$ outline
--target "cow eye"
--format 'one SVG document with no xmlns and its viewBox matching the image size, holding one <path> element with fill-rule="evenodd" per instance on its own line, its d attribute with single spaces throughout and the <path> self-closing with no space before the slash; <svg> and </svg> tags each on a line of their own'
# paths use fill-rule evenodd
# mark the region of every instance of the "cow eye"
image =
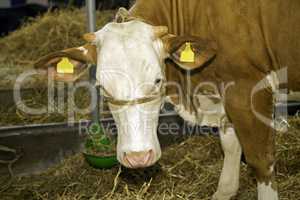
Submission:
<svg viewBox="0 0 300 200">
<path fill-rule="evenodd" d="M 155 80 L 155 85 L 159 85 L 162 81 L 163 80 L 159 78 Z"/>
</svg>

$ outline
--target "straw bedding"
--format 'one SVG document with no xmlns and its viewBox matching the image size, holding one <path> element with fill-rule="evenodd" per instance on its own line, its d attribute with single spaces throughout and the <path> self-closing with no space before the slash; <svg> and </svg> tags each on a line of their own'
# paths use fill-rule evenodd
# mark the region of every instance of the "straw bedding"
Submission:
<svg viewBox="0 0 300 200">
<path fill-rule="evenodd" d="M 184 142 L 170 146 L 163 150 L 163 156 L 159 163 L 153 167 L 143 170 L 130 170 L 119 167 L 108 170 L 96 170 L 87 165 L 80 154 L 69 158 L 59 165 L 42 174 L 26 177 L 14 178 L 8 182 L 9 177 L 0 177 L 0 196 L 2 200 L 19 199 L 56 199 L 65 200 L 88 199 L 118 199 L 122 200 L 145 199 L 201 199 L 208 200 L 216 189 L 223 158 L 218 138 L 211 136 L 206 137 L 196 136 L 187 138 Z M 33 61 L 43 55 L 57 50 L 80 45 L 83 43 L 81 36 L 85 31 L 85 18 L 83 10 L 74 9 L 49 13 L 43 16 L 32 20 L 19 30 L 0 40 L 1 86 L 7 88 L 12 86 L 16 75 L 31 67 Z M 288 133 L 278 133 L 277 142 L 277 178 L 280 190 L 281 200 L 295 200 L 300 198 L 300 117 L 295 117 L 290 120 L 290 127 Z M 10 108 L 0 107 L 0 124 L 39 123 L 67 120 L 65 114 L 54 114 L 41 117 L 33 116 L 24 116 L 14 106 Z M 241 171 L 241 184 L 237 199 L 242 200 L 256 199 L 256 188 L 253 171 L 243 164 Z M 37 89 L 32 97 L 27 97 L 29 104 L 45 103 L 46 91 Z M 114 11 L 98 13 L 98 27 L 111 20 Z M 35 87 L 39 82 L 35 78 L 30 84 Z M 87 100 L 81 99 L 81 103 Z"/>
<path fill-rule="evenodd" d="M 80 154 L 74 156 L 66 160 L 58 166 L 49 170 L 43 174 L 19 178 L 15 178 L 10 186 L 0 193 L 1 199 L 58 199 L 62 200 L 91 199 L 123 199 L 127 200 L 140 199 L 187 199 L 208 200 L 216 189 L 219 175 L 222 166 L 223 158 L 218 138 L 214 136 L 193 136 L 178 144 L 174 144 L 164 149 L 162 157 L 158 164 L 150 168 L 143 170 L 129 170 L 118 166 L 110 170 L 99 170 L 91 168 L 84 160 Z M 296 117 L 290 120 L 290 130 L 286 133 L 278 133 L 277 142 L 277 155 L 278 159 L 276 169 L 280 192 L 281 199 L 286 200 L 294 200 L 299 199 L 300 191 L 300 119 Z M 256 185 L 253 175 L 253 170 L 242 163 L 240 189 L 236 199 L 241 200 L 252 200 L 256 199 Z M 9 177 L 2 177 L 1 181 L 5 181 Z"/>
</svg>

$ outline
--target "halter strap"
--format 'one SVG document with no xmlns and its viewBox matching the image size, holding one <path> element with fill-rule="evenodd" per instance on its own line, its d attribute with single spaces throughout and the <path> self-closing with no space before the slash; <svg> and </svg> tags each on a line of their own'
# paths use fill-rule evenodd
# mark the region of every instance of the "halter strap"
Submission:
<svg viewBox="0 0 300 200">
<path fill-rule="evenodd" d="M 113 105 L 120 106 L 125 106 L 138 105 L 154 101 L 164 96 L 165 94 L 165 88 L 162 86 L 159 92 L 153 93 L 152 95 L 135 99 L 131 100 L 125 100 L 115 99 L 104 87 L 100 85 L 100 88 L 107 94 L 103 94 L 104 99 L 109 103 Z"/>
</svg>

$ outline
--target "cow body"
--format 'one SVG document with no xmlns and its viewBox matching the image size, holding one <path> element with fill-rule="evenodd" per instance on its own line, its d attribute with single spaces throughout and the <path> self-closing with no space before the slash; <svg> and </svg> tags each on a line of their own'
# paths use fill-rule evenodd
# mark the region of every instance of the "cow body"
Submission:
<svg viewBox="0 0 300 200">
<path fill-rule="evenodd" d="M 244 152 L 247 163 L 254 168 L 258 184 L 258 200 L 277 200 L 278 196 L 274 176 L 275 154 L 275 135 L 273 127 L 273 95 L 281 88 L 287 88 L 294 91 L 300 90 L 298 64 L 300 64 L 300 23 L 300 2 L 292 0 L 265 0 L 226 0 L 222 1 L 200 0 L 138 0 L 129 12 L 122 8 L 116 16 L 116 22 L 108 24 L 98 32 L 86 35 L 85 39 L 91 43 L 83 47 L 65 50 L 42 58 L 36 65 L 41 66 L 57 62 L 58 57 L 66 56 L 77 61 L 97 63 L 97 83 L 102 87 L 118 127 L 118 159 L 125 166 L 135 168 L 149 166 L 156 162 L 161 154 L 156 132 L 158 120 L 159 108 L 163 101 L 163 97 L 174 105 L 179 114 L 190 123 L 220 127 L 221 142 L 224 152 L 224 163 L 217 190 L 213 197 L 214 200 L 228 200 L 237 193 L 239 182 L 239 173 L 241 152 Z M 186 41 L 192 43 L 195 56 L 194 63 L 182 62 L 178 56 L 183 50 Z"/>
<path fill-rule="evenodd" d="M 253 1 L 247 0 L 240 1 L 234 0 L 217 1 L 203 0 L 167 0 L 163 1 L 157 0 L 139 0 L 131 10 L 131 15 L 148 23 L 158 26 L 167 26 L 171 34 L 180 35 L 191 35 L 216 42 L 217 46 L 217 57 L 211 64 L 200 72 L 187 74 L 178 68 L 174 67 L 167 67 L 167 80 L 178 82 L 182 87 L 186 97 L 190 98 L 189 92 L 194 90 L 200 82 L 207 81 L 213 82 L 218 86 L 225 83 L 233 82 L 234 86 L 228 88 L 225 93 L 219 94 L 223 97 L 224 107 L 227 112 L 226 117 L 234 126 L 248 163 L 255 169 L 258 182 L 258 199 L 278 199 L 277 194 L 268 185 L 272 178 L 274 166 L 274 132 L 270 125 L 273 113 L 273 94 L 281 87 L 295 91 L 300 90 L 299 78 L 300 74 L 300 42 L 299 38 L 300 32 L 300 1 L 263 1 L 257 0 Z M 225 151 L 225 161 L 219 184 L 218 192 L 214 195 L 215 199 L 229 199 L 231 195 L 235 193 L 237 181 L 231 177 L 237 177 L 238 170 L 231 169 L 239 166 L 238 161 L 240 149 L 231 143 L 234 152 L 229 153 Z M 168 95 L 173 96 L 172 103 L 180 107 L 179 111 L 186 120 L 201 124 L 203 120 L 198 120 L 190 115 L 200 115 L 198 106 L 193 104 L 193 100 L 184 102 L 184 105 L 178 105 L 178 100 L 173 94 L 177 92 L 169 88 Z M 255 93 L 253 91 L 258 82 L 269 76 L 267 88 Z M 218 111 L 214 123 L 204 123 L 204 125 L 221 125 L 223 111 Z M 187 81 L 191 82 L 191 88 L 187 91 Z M 282 73 L 280 79 L 276 73 L 283 69 Z M 218 93 L 225 88 L 218 87 Z M 228 185 L 230 181 L 233 186 L 228 189 Z M 176 65 L 171 62 L 167 62 L 168 65 Z M 235 141 L 234 135 L 229 140 Z M 223 144 L 223 149 L 226 149 L 226 144 Z"/>
<path fill-rule="evenodd" d="M 206 39 L 212 40 L 216 42 L 218 47 L 218 56 L 213 65 L 218 67 L 214 75 L 224 81 L 228 81 L 240 79 L 252 79 L 256 80 L 260 79 L 268 74 L 272 71 L 277 71 L 282 68 L 288 67 L 288 75 L 289 79 L 288 88 L 291 90 L 300 90 L 299 77 L 300 73 L 297 66 L 300 62 L 300 42 L 298 38 L 300 33 L 300 26 L 299 22 L 300 18 L 300 3 L 296 1 L 261 1 L 257 0 L 253 1 L 245 0 L 241 1 L 233 0 L 226 0 L 221 2 L 205 0 L 172 0 L 168 1 L 150 0 L 148 1 L 138 0 L 131 10 L 132 15 L 154 25 L 163 25 L 168 26 L 170 33 L 177 35 L 194 35 Z"/>
</svg>

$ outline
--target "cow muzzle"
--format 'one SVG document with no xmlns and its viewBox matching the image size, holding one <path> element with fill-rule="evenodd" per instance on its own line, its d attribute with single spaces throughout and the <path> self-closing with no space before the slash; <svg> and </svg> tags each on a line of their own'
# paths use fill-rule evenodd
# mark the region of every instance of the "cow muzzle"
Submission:
<svg viewBox="0 0 300 200">
<path fill-rule="evenodd" d="M 135 169 L 138 168 L 143 168 L 148 167 L 154 164 L 155 162 L 154 158 L 154 154 L 153 150 L 148 150 L 150 151 L 132 152 L 128 153 L 124 153 L 124 160 L 123 158 L 124 163 L 123 163 L 126 167 Z"/>
<path fill-rule="evenodd" d="M 145 168 L 154 165 L 156 161 L 160 158 L 161 152 L 158 139 L 157 138 L 156 131 L 149 134 L 145 134 L 145 130 L 141 132 L 146 135 L 138 134 L 138 140 L 135 136 L 129 135 L 137 131 L 131 126 L 126 125 L 134 122 L 128 121 L 128 118 L 123 118 L 123 126 L 119 124 L 118 131 L 118 147 L 117 145 L 118 159 L 121 164 L 128 168 L 136 169 L 137 168 Z M 144 97 L 131 100 L 122 100 L 114 98 L 104 87 L 100 85 L 100 87 L 103 91 L 103 96 L 109 104 L 111 106 L 119 106 L 117 107 L 127 106 L 127 109 L 132 109 L 130 115 L 138 114 L 138 112 L 132 108 L 135 106 L 148 103 L 151 103 L 155 105 L 151 110 L 150 113 L 143 113 L 146 115 L 153 115 L 153 110 L 156 110 L 155 117 L 150 117 L 153 122 L 153 126 L 156 130 L 158 119 L 159 113 L 159 109 L 161 105 L 161 101 L 165 94 L 165 88 L 163 84 L 159 91 Z M 135 120 L 135 124 L 144 124 L 142 119 Z M 122 127 L 127 127 L 122 132 Z M 128 112 L 127 114 L 123 116 L 129 116 Z M 130 151 L 134 149 L 136 151 Z M 144 149 L 149 149 L 145 151 Z M 123 112 L 126 112 L 124 109 Z"/>
</svg>

